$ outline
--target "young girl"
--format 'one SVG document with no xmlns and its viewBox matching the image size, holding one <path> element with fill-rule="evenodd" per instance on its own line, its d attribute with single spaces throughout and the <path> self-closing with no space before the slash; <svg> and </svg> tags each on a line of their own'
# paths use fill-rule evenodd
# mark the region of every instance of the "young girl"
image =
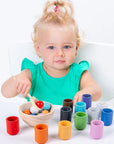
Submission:
<svg viewBox="0 0 114 144">
<path fill-rule="evenodd" d="M 17 75 L 10 78 L 3 84 L 1 89 L 3 96 L 8 97 L 13 97 L 19 94 L 19 93 L 23 94 L 23 97 L 26 97 L 29 92 L 33 96 L 35 96 L 38 100 L 47 101 L 53 104 L 62 105 L 63 99 L 69 98 L 74 100 L 74 104 L 77 102 L 82 100 L 82 94 L 88 93 L 92 95 L 92 100 L 95 101 L 100 99 L 101 95 L 101 89 L 97 83 L 93 79 L 88 71 L 89 67 L 89 63 L 86 61 L 82 61 L 78 64 L 74 63 L 75 57 L 77 55 L 78 49 L 80 43 L 80 39 L 77 25 L 73 17 L 73 10 L 71 2 L 67 0 L 54 0 L 56 1 L 47 2 L 42 16 L 34 25 L 34 34 L 33 39 L 34 45 L 37 55 L 43 59 L 43 62 L 36 65 L 33 62 L 26 58 L 22 61 L 21 73 Z"/>
</svg>

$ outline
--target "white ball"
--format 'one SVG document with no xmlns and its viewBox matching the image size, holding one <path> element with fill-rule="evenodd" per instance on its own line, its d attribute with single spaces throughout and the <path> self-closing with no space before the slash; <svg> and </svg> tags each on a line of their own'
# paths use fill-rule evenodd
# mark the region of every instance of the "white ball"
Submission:
<svg viewBox="0 0 114 144">
<path fill-rule="evenodd" d="M 31 108 L 30 106 L 30 112 L 34 114 L 36 114 L 40 111 L 35 108 L 34 107 L 33 105 Z"/>
</svg>

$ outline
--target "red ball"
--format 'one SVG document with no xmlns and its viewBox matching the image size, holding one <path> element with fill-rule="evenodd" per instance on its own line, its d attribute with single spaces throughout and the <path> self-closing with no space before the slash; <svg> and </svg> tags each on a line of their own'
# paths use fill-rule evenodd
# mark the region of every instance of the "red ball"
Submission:
<svg viewBox="0 0 114 144">
<path fill-rule="evenodd" d="M 36 104 L 39 108 L 43 108 L 44 104 L 44 102 L 42 101 L 37 101 Z"/>
</svg>

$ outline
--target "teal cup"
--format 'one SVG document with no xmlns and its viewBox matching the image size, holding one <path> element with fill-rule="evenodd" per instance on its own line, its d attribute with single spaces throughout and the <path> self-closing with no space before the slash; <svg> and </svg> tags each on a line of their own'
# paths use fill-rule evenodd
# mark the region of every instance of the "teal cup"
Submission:
<svg viewBox="0 0 114 144">
<path fill-rule="evenodd" d="M 87 120 L 87 114 L 83 112 L 76 112 L 75 115 L 74 121 L 75 127 L 76 129 L 81 130 L 85 129 L 86 128 Z"/>
<path fill-rule="evenodd" d="M 86 112 L 86 103 L 84 102 L 76 102 L 75 105 L 75 113 L 78 112 Z"/>
</svg>

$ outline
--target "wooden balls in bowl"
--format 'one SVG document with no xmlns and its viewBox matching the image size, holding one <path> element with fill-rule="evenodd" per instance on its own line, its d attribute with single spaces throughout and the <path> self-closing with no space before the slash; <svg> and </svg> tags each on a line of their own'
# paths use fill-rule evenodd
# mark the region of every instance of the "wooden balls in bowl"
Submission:
<svg viewBox="0 0 114 144">
<path fill-rule="evenodd" d="M 20 104 L 19 111 L 20 116 L 24 122 L 31 126 L 34 126 L 40 123 L 48 123 L 51 119 L 54 113 L 54 109 L 55 110 L 53 105 L 51 103 L 51 108 L 49 113 L 41 115 L 29 115 L 24 113 L 24 110 L 29 109 L 31 109 L 29 108 L 33 105 L 32 104 L 31 102 L 27 102 L 25 103 L 21 105 Z"/>
</svg>

